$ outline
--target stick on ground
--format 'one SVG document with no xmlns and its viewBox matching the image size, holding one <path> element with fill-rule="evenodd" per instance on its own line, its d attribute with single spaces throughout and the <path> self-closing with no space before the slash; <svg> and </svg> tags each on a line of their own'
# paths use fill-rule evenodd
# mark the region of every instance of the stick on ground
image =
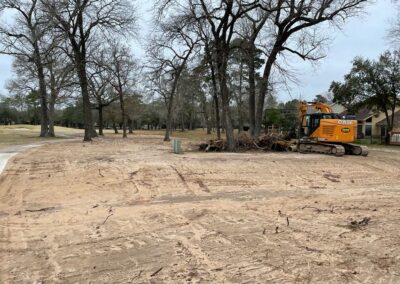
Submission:
<svg viewBox="0 0 400 284">
<path fill-rule="evenodd" d="M 163 268 L 162 266 L 161 268 L 160 268 L 150 275 L 152 277 L 153 277 L 159 273 Z"/>
<path fill-rule="evenodd" d="M 104 225 L 108 219 L 110 217 L 114 214 L 112 213 L 108 215 L 104 221 L 103 224 Z"/>
</svg>

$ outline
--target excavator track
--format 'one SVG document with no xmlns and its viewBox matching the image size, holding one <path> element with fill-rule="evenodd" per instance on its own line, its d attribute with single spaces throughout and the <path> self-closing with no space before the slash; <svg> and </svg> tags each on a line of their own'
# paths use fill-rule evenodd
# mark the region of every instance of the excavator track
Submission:
<svg viewBox="0 0 400 284">
<path fill-rule="evenodd" d="M 344 143 L 343 145 L 345 148 L 346 154 L 350 155 L 354 155 L 367 156 L 369 152 L 367 146 L 365 146 L 349 143 Z"/>
<path fill-rule="evenodd" d="M 332 155 L 337 156 L 341 156 L 345 155 L 346 151 L 345 149 L 342 145 L 317 142 L 300 142 L 297 146 L 298 152 L 303 153 L 318 153 Z"/>
<path fill-rule="evenodd" d="M 304 141 L 299 143 L 295 150 L 294 148 L 291 150 L 297 151 L 301 153 L 318 153 L 332 155 L 337 156 L 350 155 L 367 156 L 369 152 L 368 153 L 368 148 L 369 147 L 350 143 L 336 144 L 324 143 L 312 141 Z"/>
</svg>

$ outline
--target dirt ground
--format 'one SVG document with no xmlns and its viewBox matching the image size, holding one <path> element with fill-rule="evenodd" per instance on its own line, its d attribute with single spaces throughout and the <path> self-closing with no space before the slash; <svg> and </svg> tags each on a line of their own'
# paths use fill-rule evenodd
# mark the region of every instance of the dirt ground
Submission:
<svg viewBox="0 0 400 284">
<path fill-rule="evenodd" d="M 183 155 L 170 154 L 170 143 L 163 143 L 158 136 L 134 137 L 129 139 L 104 139 L 85 144 L 81 142 L 55 143 L 31 149 L 14 157 L 0 177 L 0 283 L 292 283 L 400 283 L 400 152 L 393 150 L 374 150 L 367 158 L 350 156 L 339 158 L 313 154 L 305 155 L 294 153 L 204 153 L 186 151 Z M 186 141 L 185 148 L 191 147 Z"/>
</svg>

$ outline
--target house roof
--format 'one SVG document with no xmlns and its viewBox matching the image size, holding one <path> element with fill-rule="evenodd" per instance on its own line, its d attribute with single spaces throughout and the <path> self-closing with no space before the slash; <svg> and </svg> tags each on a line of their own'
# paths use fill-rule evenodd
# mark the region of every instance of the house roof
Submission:
<svg viewBox="0 0 400 284">
<path fill-rule="evenodd" d="M 398 111 L 394 113 L 394 127 L 397 128 L 395 127 L 399 128 L 400 126 L 400 111 Z M 385 118 L 380 121 L 376 123 L 376 125 L 381 126 L 387 125 L 386 118 Z M 391 116 L 390 117 L 391 119 Z"/>
<path fill-rule="evenodd" d="M 358 120 L 365 120 L 372 116 L 373 116 L 374 113 L 369 109 L 367 108 L 363 108 L 359 110 L 355 115 L 355 119 Z"/>
</svg>

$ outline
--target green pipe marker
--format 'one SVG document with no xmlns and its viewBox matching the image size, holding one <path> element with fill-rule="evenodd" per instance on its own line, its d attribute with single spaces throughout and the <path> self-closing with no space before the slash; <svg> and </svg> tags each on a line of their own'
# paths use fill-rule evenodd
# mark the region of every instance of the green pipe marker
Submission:
<svg viewBox="0 0 400 284">
<path fill-rule="evenodd" d="M 173 153 L 177 154 L 181 154 L 182 153 L 181 144 L 181 140 L 175 139 L 173 139 L 172 143 Z"/>
</svg>

